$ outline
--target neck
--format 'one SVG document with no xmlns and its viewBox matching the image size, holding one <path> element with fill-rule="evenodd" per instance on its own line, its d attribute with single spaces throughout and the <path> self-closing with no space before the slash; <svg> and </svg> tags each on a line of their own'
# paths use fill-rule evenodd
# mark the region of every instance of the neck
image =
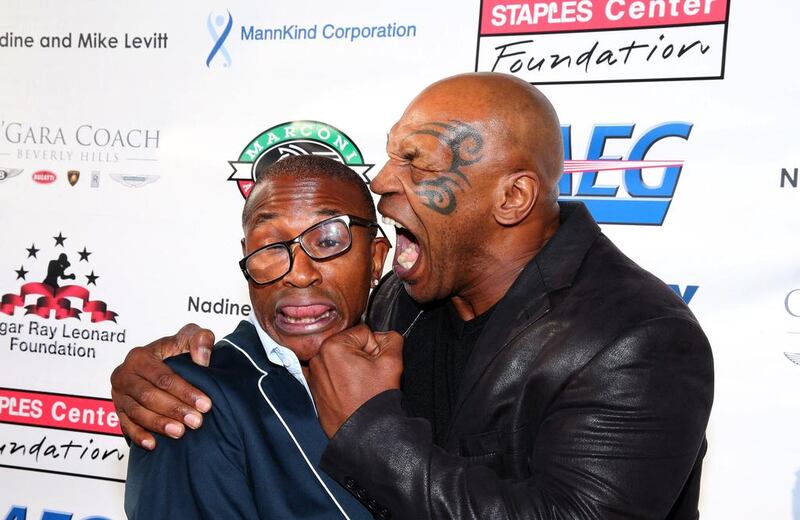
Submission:
<svg viewBox="0 0 800 520">
<path fill-rule="evenodd" d="M 465 321 L 471 320 L 487 311 L 503 298 L 524 269 L 545 245 L 558 229 L 559 222 L 557 213 L 553 218 L 533 229 L 529 226 L 522 225 L 513 233 L 507 233 L 486 250 L 500 253 L 487 255 L 477 268 L 477 275 L 473 280 L 451 297 L 451 302 L 460 318 Z"/>
</svg>

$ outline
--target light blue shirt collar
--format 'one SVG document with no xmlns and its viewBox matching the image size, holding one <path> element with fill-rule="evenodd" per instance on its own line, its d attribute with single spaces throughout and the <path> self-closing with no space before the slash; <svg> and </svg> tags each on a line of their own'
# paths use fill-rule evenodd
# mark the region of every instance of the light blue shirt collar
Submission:
<svg viewBox="0 0 800 520">
<path fill-rule="evenodd" d="M 312 405 L 315 403 L 307 382 L 304 376 L 300 362 L 295 353 L 288 348 L 280 345 L 271 337 L 267 333 L 262 327 L 256 318 L 254 312 L 251 312 L 248 319 L 255 328 L 263 347 L 270 362 L 283 367 L 298 381 L 302 384 L 311 399 Z M 314 404 L 315 412 L 316 408 Z"/>
</svg>

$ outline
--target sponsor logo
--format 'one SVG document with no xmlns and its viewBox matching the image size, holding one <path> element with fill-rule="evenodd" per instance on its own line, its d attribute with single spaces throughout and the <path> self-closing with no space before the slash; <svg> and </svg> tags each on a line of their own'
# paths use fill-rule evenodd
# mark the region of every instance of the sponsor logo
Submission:
<svg viewBox="0 0 800 520">
<path fill-rule="evenodd" d="M 117 174 L 111 174 L 110 177 L 117 182 L 128 187 L 138 188 L 155 182 L 161 177 L 157 175 L 139 175 Z"/>
<path fill-rule="evenodd" d="M 796 318 L 800 318 L 800 288 L 794 289 L 788 292 L 784 299 L 784 307 L 787 313 L 790 317 L 790 319 Z M 800 365 L 800 352 L 784 352 L 784 354 L 789 360 L 798 365 Z M 791 335 L 800 335 L 800 330 L 790 330 L 786 332 Z"/>
<path fill-rule="evenodd" d="M 228 298 L 219 298 L 214 300 L 210 299 L 204 299 L 199 296 L 189 296 L 188 301 L 187 312 L 193 312 L 207 314 L 228 315 L 246 317 L 250 315 L 252 308 L 249 303 L 244 304 L 233 302 Z"/>
<path fill-rule="evenodd" d="M 80 250 L 68 246 L 68 238 L 59 232 L 49 247 L 33 242 L 28 248 L 19 247 L 20 253 L 25 250 L 19 269 L 13 269 L 18 285 L 13 291 L 7 292 L 0 299 L 0 314 L 19 319 L 0 320 L 0 339 L 14 355 L 41 355 L 83 359 L 96 359 L 98 349 L 108 345 L 120 346 L 125 344 L 127 330 L 114 327 L 119 316 L 106 302 L 93 296 L 92 291 L 96 290 L 99 280 L 104 278 L 93 264 L 96 254 L 85 246 Z"/>
<path fill-rule="evenodd" d="M 232 63 L 230 54 L 224 45 L 226 40 L 230 34 L 233 26 L 233 18 L 230 12 L 227 10 L 227 17 L 220 15 L 216 15 L 210 12 L 207 19 L 207 27 L 210 35 L 214 43 L 206 59 L 206 66 L 210 68 L 212 62 L 218 54 L 223 61 L 222 66 L 229 67 Z"/>
<path fill-rule="evenodd" d="M 161 134 L 159 129 L 133 128 L 116 128 L 86 123 L 78 125 L 73 128 L 66 128 L 58 126 L 29 124 L 19 121 L 4 121 L 0 122 L 0 153 L 10 149 L 9 154 L 13 154 L 18 160 L 63 162 L 116 163 L 120 161 L 156 161 L 154 154 L 159 150 Z"/>
<path fill-rule="evenodd" d="M 576 0 L 555 2 L 532 0 L 522 2 L 507 0 L 481 0 L 475 71 L 492 71 L 513 74 L 531 83 L 541 84 L 714 79 L 723 79 L 724 71 L 729 4 L 728 0 Z"/>
<path fill-rule="evenodd" d="M 166 49 L 168 44 L 168 32 L 155 32 L 147 34 L 125 33 L 109 34 L 98 31 L 77 33 L 69 32 L 55 35 L 49 34 L 38 37 L 11 32 L 0 33 L 0 49 L 29 48 L 54 49 L 95 49 L 136 51 L 137 50 L 151 50 Z"/>
<path fill-rule="evenodd" d="M 24 169 L 10 168 L 0 168 L 0 182 L 5 181 L 10 178 L 19 175 Z"/>
<path fill-rule="evenodd" d="M 688 305 L 694 297 L 699 287 L 695 285 L 686 285 L 683 290 L 679 285 L 674 285 L 670 284 L 669 287 L 671 289 Z"/>
<path fill-rule="evenodd" d="M 389 38 L 412 38 L 416 36 L 417 29 L 415 25 L 404 25 L 393 22 L 380 25 L 344 26 L 330 24 L 301 26 L 296 24 L 258 28 L 253 25 L 241 27 L 240 35 L 241 41 L 294 41 L 323 39 L 324 40 L 345 40 L 351 42 L 362 40 Z"/>
<path fill-rule="evenodd" d="M 234 171 L 227 180 L 236 182 L 242 196 L 246 199 L 259 174 L 264 168 L 287 157 L 301 155 L 318 155 L 342 162 L 361 175 L 368 182 L 366 172 L 375 164 L 365 164 L 360 150 L 348 136 L 333 126 L 317 121 L 294 121 L 280 124 L 272 127 L 255 137 L 242 151 L 237 159 L 229 162 Z"/>
<path fill-rule="evenodd" d="M 112 401 L 108 399 L 40 392 L 27 390 L 0 388 L 0 423 L 19 424 L 73 431 L 122 436 L 119 420 Z"/>
<path fill-rule="evenodd" d="M 69 170 L 67 173 L 67 179 L 69 183 L 71 186 L 75 186 L 77 183 L 80 177 L 80 171 L 76 170 Z"/>
<path fill-rule="evenodd" d="M 662 225 L 667 214 L 683 168 L 683 160 L 651 159 L 651 149 L 661 141 L 678 138 L 688 140 L 693 124 L 685 122 L 665 122 L 652 127 L 634 138 L 635 124 L 601 125 L 594 126 L 587 146 L 584 161 L 573 157 L 572 126 L 562 126 L 565 159 L 564 172 L 559 182 L 560 200 L 577 200 L 584 203 L 599 224 Z M 626 156 L 607 151 L 610 148 L 618 149 L 620 141 L 633 140 Z"/>
<path fill-rule="evenodd" d="M 100 172 L 98 171 L 92 171 L 91 174 L 91 179 L 90 184 L 91 188 L 99 188 L 100 178 Z"/>
<path fill-rule="evenodd" d="M 51 171 L 43 170 L 32 173 L 32 180 L 39 184 L 50 184 L 56 181 L 57 175 Z"/>
<path fill-rule="evenodd" d="M 787 187 L 798 188 L 798 168 L 794 167 L 790 172 L 790 169 L 784 168 L 781 169 L 780 183 L 780 187 L 783 188 Z"/>
<path fill-rule="evenodd" d="M 18 389 L 0 388 L 0 421 L 3 425 L 3 435 L 0 441 L 0 464 L 7 468 L 58 474 L 58 475 L 124 482 L 125 478 L 125 463 L 129 449 L 123 440 L 118 417 L 112 401 L 108 399 Z"/>
<path fill-rule="evenodd" d="M 800 288 L 791 291 L 787 294 L 784 300 L 784 306 L 787 313 L 794 318 L 800 318 Z"/>
<path fill-rule="evenodd" d="M 41 520 L 80 520 L 73 513 L 51 510 L 44 510 L 40 517 L 31 516 L 30 520 L 34 520 L 34 518 L 38 518 Z M 4 520 L 28 520 L 28 508 L 24 506 L 13 505 Z M 111 520 L 106 517 L 94 515 L 86 517 L 82 517 L 82 520 Z"/>
<path fill-rule="evenodd" d="M 227 10 L 223 12 L 209 12 L 205 24 L 212 44 L 205 58 L 205 63 L 208 69 L 215 64 L 227 69 L 232 63 L 231 51 L 229 47 L 232 41 L 247 42 L 259 42 L 268 41 L 289 44 L 296 41 L 343 41 L 351 43 L 359 43 L 376 40 L 414 38 L 417 34 L 417 25 L 384 20 L 366 23 L 360 22 L 329 23 L 323 22 L 308 24 L 285 23 L 255 24 L 251 23 L 235 26 L 232 14 Z"/>
</svg>

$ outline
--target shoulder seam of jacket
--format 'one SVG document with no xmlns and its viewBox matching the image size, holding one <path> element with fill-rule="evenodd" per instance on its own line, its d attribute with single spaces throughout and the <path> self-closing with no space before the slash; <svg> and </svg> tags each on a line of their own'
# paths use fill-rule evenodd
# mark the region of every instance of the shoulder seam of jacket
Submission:
<svg viewBox="0 0 800 520">
<path fill-rule="evenodd" d="M 296 438 L 279 412 L 265 393 L 261 385 L 262 380 L 269 374 L 258 366 L 247 352 L 227 338 L 220 340 L 226 342 L 243 354 L 262 375 L 259 379 L 257 383 L 260 393 L 274 413 L 292 440 L 302 456 L 307 465 L 323 488 L 342 514 L 346 520 L 350 519 L 344 510 L 311 463 Z"/>
</svg>

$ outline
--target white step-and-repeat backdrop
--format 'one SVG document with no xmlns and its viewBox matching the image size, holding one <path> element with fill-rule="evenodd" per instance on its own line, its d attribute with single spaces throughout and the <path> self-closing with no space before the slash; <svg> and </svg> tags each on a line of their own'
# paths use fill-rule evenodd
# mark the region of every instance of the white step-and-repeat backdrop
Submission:
<svg viewBox="0 0 800 520">
<path fill-rule="evenodd" d="M 0 343 L 0 519 L 121 518 L 127 452 L 109 396 L 109 374 L 130 348 L 174 331 L 191 320 L 225 335 L 248 310 L 245 283 L 238 268 L 242 197 L 249 189 L 256 141 L 273 155 L 328 152 L 370 177 L 384 160 L 385 134 L 417 91 L 438 78 L 473 70 L 511 73 L 541 86 L 560 112 L 567 161 L 561 186 L 562 198 L 583 200 L 619 247 L 674 288 L 696 313 L 711 340 L 716 364 L 716 395 L 710 427 L 700 510 L 706 519 L 800 519 L 800 365 L 800 354 L 799 79 L 796 28 L 800 7 L 796 1 L 658 0 L 500 0 L 293 2 L 57 2 L 0 0 Z"/>
</svg>

